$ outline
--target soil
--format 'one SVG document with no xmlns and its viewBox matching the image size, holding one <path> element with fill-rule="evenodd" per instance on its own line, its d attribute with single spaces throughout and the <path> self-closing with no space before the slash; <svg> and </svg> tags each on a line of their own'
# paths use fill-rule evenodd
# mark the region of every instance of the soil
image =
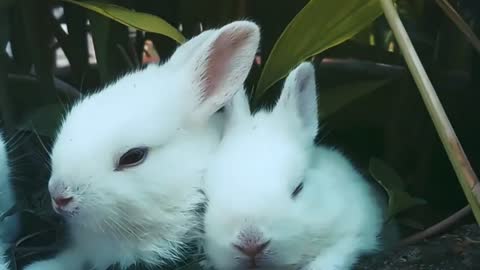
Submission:
<svg viewBox="0 0 480 270">
<path fill-rule="evenodd" d="M 480 226 L 476 225 L 465 225 L 449 233 L 415 244 L 375 255 L 361 260 L 355 270 L 451 270 L 476 270 L 480 269 Z"/>
</svg>

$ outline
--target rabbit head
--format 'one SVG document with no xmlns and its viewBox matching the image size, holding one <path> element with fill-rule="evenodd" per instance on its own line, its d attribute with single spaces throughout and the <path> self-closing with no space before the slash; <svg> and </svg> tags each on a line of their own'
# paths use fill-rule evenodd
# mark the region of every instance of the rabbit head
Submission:
<svg viewBox="0 0 480 270">
<path fill-rule="evenodd" d="M 193 212 L 202 200 L 200 189 L 202 173 L 211 154 L 217 145 L 221 134 L 215 121 L 219 109 L 242 87 L 250 69 L 259 43 L 259 29 L 256 24 L 246 21 L 237 21 L 218 29 L 205 31 L 179 47 L 169 60 L 160 65 L 152 65 L 124 76 L 103 89 L 84 98 L 74 105 L 65 117 L 54 143 L 51 155 L 52 172 L 48 185 L 54 210 L 64 216 L 69 224 L 92 230 L 115 234 L 117 238 L 136 239 L 155 241 L 161 240 L 174 246 L 180 243 L 185 234 L 197 224 Z"/>
<path fill-rule="evenodd" d="M 282 93 L 275 107 L 270 111 L 260 111 L 251 117 L 245 94 L 239 91 L 227 106 L 226 131 L 214 159 L 208 168 L 205 179 L 206 183 L 205 191 L 208 199 L 208 204 L 205 219 L 205 250 L 210 263 L 217 269 L 244 269 L 250 267 L 279 269 L 283 266 L 297 264 L 305 254 L 300 253 L 302 242 L 308 236 L 304 234 L 305 224 L 299 221 L 306 218 L 304 208 L 310 206 L 302 198 L 303 183 L 314 147 L 314 139 L 318 131 L 316 88 L 313 65 L 307 63 L 303 63 L 288 75 Z"/>
<path fill-rule="evenodd" d="M 205 192 L 208 202 L 205 215 L 204 233 L 204 248 L 207 258 L 207 264 L 217 269 L 341 269 L 347 269 L 360 253 L 373 250 L 377 247 L 377 238 L 381 225 L 381 211 L 377 206 L 371 189 L 350 162 L 339 152 L 330 148 L 315 145 L 314 140 L 319 129 L 317 110 L 317 98 L 314 67 L 306 62 L 301 64 L 288 75 L 279 99 L 273 109 L 260 111 L 251 116 L 245 93 L 239 91 L 226 107 L 226 124 L 224 137 L 205 175 Z"/>
</svg>

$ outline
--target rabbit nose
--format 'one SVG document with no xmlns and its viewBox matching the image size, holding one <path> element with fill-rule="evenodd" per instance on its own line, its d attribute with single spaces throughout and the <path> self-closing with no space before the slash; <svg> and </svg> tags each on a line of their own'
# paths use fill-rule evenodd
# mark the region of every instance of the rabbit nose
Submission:
<svg viewBox="0 0 480 270">
<path fill-rule="evenodd" d="M 251 258 L 254 258 L 263 252 L 267 247 L 270 243 L 270 240 L 266 241 L 250 241 L 244 242 L 240 244 L 234 244 L 233 246 L 242 253 L 247 256 Z"/>
<path fill-rule="evenodd" d="M 64 207 L 68 205 L 73 199 L 73 197 L 72 196 L 68 197 L 58 196 L 60 197 L 54 197 L 53 199 L 56 205 L 60 207 Z"/>
</svg>

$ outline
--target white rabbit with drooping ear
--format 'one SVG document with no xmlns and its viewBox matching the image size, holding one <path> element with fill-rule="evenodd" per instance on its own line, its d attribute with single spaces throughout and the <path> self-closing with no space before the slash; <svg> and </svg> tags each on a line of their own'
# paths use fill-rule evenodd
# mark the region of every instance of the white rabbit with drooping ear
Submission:
<svg viewBox="0 0 480 270">
<path fill-rule="evenodd" d="M 7 147 L 0 131 L 0 216 L 1 216 L 14 206 L 15 202 L 15 197 L 10 178 L 10 171 L 8 159 Z M 0 219 L 0 270 L 7 270 L 9 264 L 5 255 L 6 250 L 17 237 L 19 225 L 19 217 L 17 213 L 7 216 L 2 220 Z"/>
<path fill-rule="evenodd" d="M 182 252 L 187 248 L 187 244 L 199 238 L 200 217 L 197 213 L 198 207 L 204 200 L 201 189 L 204 170 L 220 139 L 222 129 L 221 116 L 216 112 L 242 87 L 253 62 L 260 38 L 258 25 L 247 21 L 237 21 L 217 29 L 206 31 L 179 47 L 169 60 L 160 66 L 150 65 L 146 69 L 129 74 L 99 92 L 85 98 L 75 105 L 67 115 L 54 143 L 51 156 L 52 173 L 48 186 L 54 210 L 65 217 L 70 233 L 70 241 L 68 247 L 54 258 L 29 265 L 26 270 L 80 270 L 86 265 L 102 270 L 116 263 L 123 269 L 137 263 L 143 263 L 150 267 L 176 261 L 183 257 Z"/>
<path fill-rule="evenodd" d="M 344 270 L 350 268 L 360 255 L 378 249 L 378 237 L 382 224 L 382 213 L 372 189 L 346 158 L 336 150 L 313 144 L 318 131 L 316 85 L 313 65 L 309 63 L 303 63 L 289 74 L 278 102 L 272 111 L 261 111 L 252 116 L 244 92 L 238 92 L 226 109 L 226 129 L 221 143 L 205 175 L 205 192 L 208 202 L 205 217 L 204 248 L 209 265 L 219 270 L 240 269 Z"/>
</svg>

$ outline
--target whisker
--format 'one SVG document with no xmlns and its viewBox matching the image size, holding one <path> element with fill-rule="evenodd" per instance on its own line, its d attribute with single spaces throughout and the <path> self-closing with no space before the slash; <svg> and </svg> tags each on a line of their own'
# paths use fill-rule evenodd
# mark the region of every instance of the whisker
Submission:
<svg viewBox="0 0 480 270">
<path fill-rule="evenodd" d="M 33 155 L 30 153 L 25 153 L 23 154 L 9 159 L 9 163 L 11 163 L 11 165 L 12 165 L 27 157 Z"/>
<path fill-rule="evenodd" d="M 20 141 L 26 136 L 25 133 L 25 132 L 18 131 L 16 134 L 11 137 L 6 141 L 7 151 L 8 154 L 11 154 L 18 149 L 21 145 Z"/>
<path fill-rule="evenodd" d="M 5 143 L 8 145 L 14 140 L 18 140 L 19 139 L 23 137 L 21 136 L 26 136 L 23 134 L 25 133 L 21 131 L 23 130 L 18 130 L 10 136 L 11 137 L 7 139 Z M 18 139 L 17 136 L 18 136 L 21 135 Z"/>
</svg>

